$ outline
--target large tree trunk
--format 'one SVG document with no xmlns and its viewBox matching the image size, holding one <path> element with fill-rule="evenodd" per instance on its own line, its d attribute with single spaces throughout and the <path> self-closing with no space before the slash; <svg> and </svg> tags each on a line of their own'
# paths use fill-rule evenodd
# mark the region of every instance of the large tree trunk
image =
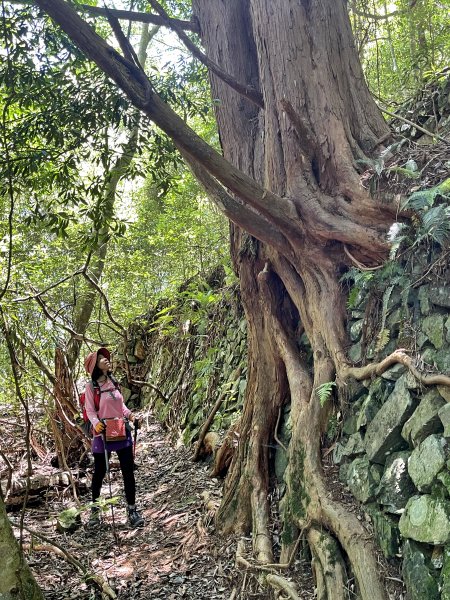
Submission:
<svg viewBox="0 0 450 600">
<path fill-rule="evenodd" d="M 340 375 L 345 359 L 344 303 L 338 284 L 338 274 L 347 261 L 341 241 L 360 259 L 372 264 L 382 257 L 386 247 L 382 236 L 391 222 L 389 211 L 375 204 L 362 188 L 353 163 L 372 151 L 388 130 L 367 89 L 354 45 L 345 2 L 242 0 L 193 0 L 206 54 L 233 76 L 263 92 L 264 110 L 253 105 L 213 75 L 211 79 L 213 97 L 218 99 L 216 111 L 224 157 L 277 195 L 292 198 L 303 219 L 294 214 L 283 232 L 288 240 L 288 251 L 256 241 L 234 226 L 232 232 L 232 254 L 240 276 L 242 296 L 249 325 L 249 378 L 240 436 L 241 441 L 226 482 L 224 500 L 218 515 L 223 530 L 252 531 L 255 554 L 261 562 L 272 562 L 272 547 L 268 527 L 268 446 L 272 440 L 277 414 L 286 397 L 290 396 L 293 427 L 286 478 L 287 492 L 283 502 L 283 561 L 288 557 L 299 529 L 306 530 L 315 522 L 335 535 L 349 558 L 363 598 L 384 598 L 385 593 L 376 573 L 376 565 L 367 535 L 357 519 L 332 500 L 323 477 L 320 456 L 320 439 L 328 416 L 314 395 L 315 387 Z M 297 341 L 299 318 L 314 352 L 313 376 L 300 358 Z M 320 536 L 307 534 L 315 561 L 315 571 L 324 574 L 330 567 L 320 549 Z M 334 597 L 344 597 L 345 591 L 342 585 Z M 345 239 L 345 226 L 351 235 Z"/>
<path fill-rule="evenodd" d="M 0 598 L 3 600 L 43 600 L 44 597 L 34 578 L 14 536 L 11 525 L 7 517 L 3 500 L 0 495 L 0 562 L 1 566 L 0 589 Z"/>
</svg>

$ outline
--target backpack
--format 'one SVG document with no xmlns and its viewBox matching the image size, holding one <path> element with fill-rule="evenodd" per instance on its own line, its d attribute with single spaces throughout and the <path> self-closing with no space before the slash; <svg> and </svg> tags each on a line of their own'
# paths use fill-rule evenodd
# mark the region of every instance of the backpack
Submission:
<svg viewBox="0 0 450 600">
<path fill-rule="evenodd" d="M 85 390 L 79 395 L 79 401 L 82 413 L 82 417 L 84 422 L 87 426 L 90 422 L 86 410 L 86 399 Z M 100 388 L 97 382 L 92 382 L 94 393 L 94 406 L 96 411 L 98 412 L 100 403 L 100 399 L 101 393 Z M 86 385 L 89 385 L 91 382 L 90 382 Z"/>
<path fill-rule="evenodd" d="M 86 399 L 85 390 L 79 395 L 79 401 L 82 413 L 83 423 L 82 428 L 88 436 L 90 435 L 91 425 L 86 410 Z M 86 385 L 90 385 L 92 384 L 94 392 L 94 405 L 96 412 L 98 412 L 100 403 L 101 391 L 99 385 L 96 381 L 91 381 Z M 110 374 L 109 377 L 113 383 L 116 389 L 120 391 L 120 386 L 116 379 Z"/>
</svg>

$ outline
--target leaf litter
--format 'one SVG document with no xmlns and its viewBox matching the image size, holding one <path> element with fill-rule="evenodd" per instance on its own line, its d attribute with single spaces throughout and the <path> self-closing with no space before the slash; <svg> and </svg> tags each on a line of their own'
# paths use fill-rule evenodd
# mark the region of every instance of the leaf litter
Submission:
<svg viewBox="0 0 450 600">
<path fill-rule="evenodd" d="M 141 430 L 137 446 L 136 461 L 137 504 L 145 519 L 145 527 L 131 530 L 126 522 L 126 507 L 120 470 L 113 453 L 111 464 L 112 493 L 121 499 L 114 507 L 115 521 L 120 543 L 116 545 L 113 533 L 111 512 L 109 508 L 102 514 L 102 526 L 96 530 L 87 528 L 88 511 L 82 514 L 82 523 L 73 533 L 61 533 L 56 530 L 56 520 L 59 513 L 73 503 L 69 490 L 49 494 L 44 505 L 26 508 L 24 524 L 30 529 L 45 535 L 47 539 L 58 544 L 81 563 L 90 572 L 103 579 L 118 599 L 139 600 L 155 599 L 174 600 L 179 598 L 201 600 L 271 598 L 272 594 L 267 588 L 263 588 L 257 578 L 236 568 L 235 561 L 237 538 L 232 536 L 223 537 L 215 531 L 214 516 L 221 499 L 221 482 L 208 476 L 209 467 L 203 463 L 193 463 L 190 449 L 172 446 L 157 421 L 148 420 L 145 428 Z M 27 559 L 47 600 L 94 600 L 111 597 L 84 577 L 55 549 L 23 531 Z M 105 478 L 101 496 L 108 497 L 109 489 Z M 89 493 L 79 500 L 86 505 L 90 499 Z M 88 469 L 86 485 L 88 490 L 92 469 Z"/>
</svg>

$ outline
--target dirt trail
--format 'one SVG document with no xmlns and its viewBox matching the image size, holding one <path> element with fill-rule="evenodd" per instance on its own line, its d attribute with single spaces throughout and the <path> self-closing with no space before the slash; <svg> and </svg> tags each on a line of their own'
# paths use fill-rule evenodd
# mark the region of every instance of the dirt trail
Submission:
<svg viewBox="0 0 450 600">
<path fill-rule="evenodd" d="M 69 497 L 48 500 L 46 505 L 28 509 L 24 523 L 30 528 L 40 532 L 61 545 L 87 568 L 107 581 L 119 599 L 135 600 L 140 599 L 223 599 L 272 598 L 259 584 L 256 577 L 237 570 L 235 566 L 236 539 L 222 538 L 214 533 L 213 513 L 220 501 L 221 483 L 208 477 L 208 467 L 201 463 L 192 463 L 190 452 L 185 447 L 175 448 L 168 442 L 159 424 L 150 420 L 139 433 L 137 452 L 137 504 L 146 521 L 144 529 L 131 530 L 126 524 L 125 504 L 122 499 L 115 508 L 115 519 L 120 538 L 120 546 L 114 542 L 111 511 L 104 512 L 102 529 L 93 531 L 83 526 L 68 535 L 55 532 L 56 515 L 68 505 Z M 60 600 L 66 597 L 81 600 L 95 600 L 105 597 L 94 584 L 83 581 L 74 568 L 66 560 L 48 551 L 34 551 L 26 555 L 47 600 Z M 112 455 L 112 477 L 113 495 L 123 496 L 121 474 Z M 102 497 L 110 494 L 106 480 L 102 490 Z M 82 515 L 83 524 L 87 521 L 88 512 Z M 29 541 L 29 535 L 25 534 L 25 542 Z M 88 496 L 81 501 L 89 502 Z"/>
</svg>

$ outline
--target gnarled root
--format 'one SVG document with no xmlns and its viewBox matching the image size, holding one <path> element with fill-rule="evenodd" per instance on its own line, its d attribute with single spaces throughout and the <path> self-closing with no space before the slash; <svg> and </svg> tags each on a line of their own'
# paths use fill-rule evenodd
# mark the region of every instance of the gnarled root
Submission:
<svg viewBox="0 0 450 600">
<path fill-rule="evenodd" d="M 308 531 L 307 538 L 312 554 L 312 568 L 316 583 L 317 593 L 317 599 L 336 600 L 342 600 L 347 597 L 345 586 L 347 579 L 345 565 L 341 553 L 335 540 L 325 532 L 321 531 L 314 527 Z"/>
<path fill-rule="evenodd" d="M 293 583 L 289 581 L 285 578 L 275 574 L 269 574 L 266 578 L 266 582 L 276 589 L 281 591 L 288 595 L 286 596 L 294 600 L 301 600 L 301 599 L 297 592 L 296 587 Z"/>
<path fill-rule="evenodd" d="M 351 377 L 360 381 L 375 376 L 379 376 L 392 366 L 398 363 L 402 364 L 407 367 L 416 379 L 421 383 L 425 385 L 439 385 L 450 386 L 450 377 L 442 374 L 437 374 L 425 375 L 421 373 L 413 363 L 413 359 L 407 355 L 405 349 L 398 349 L 381 361 L 377 363 L 372 363 L 362 367 L 356 367 L 346 366 L 341 369 L 340 376 L 346 379 Z"/>
</svg>

